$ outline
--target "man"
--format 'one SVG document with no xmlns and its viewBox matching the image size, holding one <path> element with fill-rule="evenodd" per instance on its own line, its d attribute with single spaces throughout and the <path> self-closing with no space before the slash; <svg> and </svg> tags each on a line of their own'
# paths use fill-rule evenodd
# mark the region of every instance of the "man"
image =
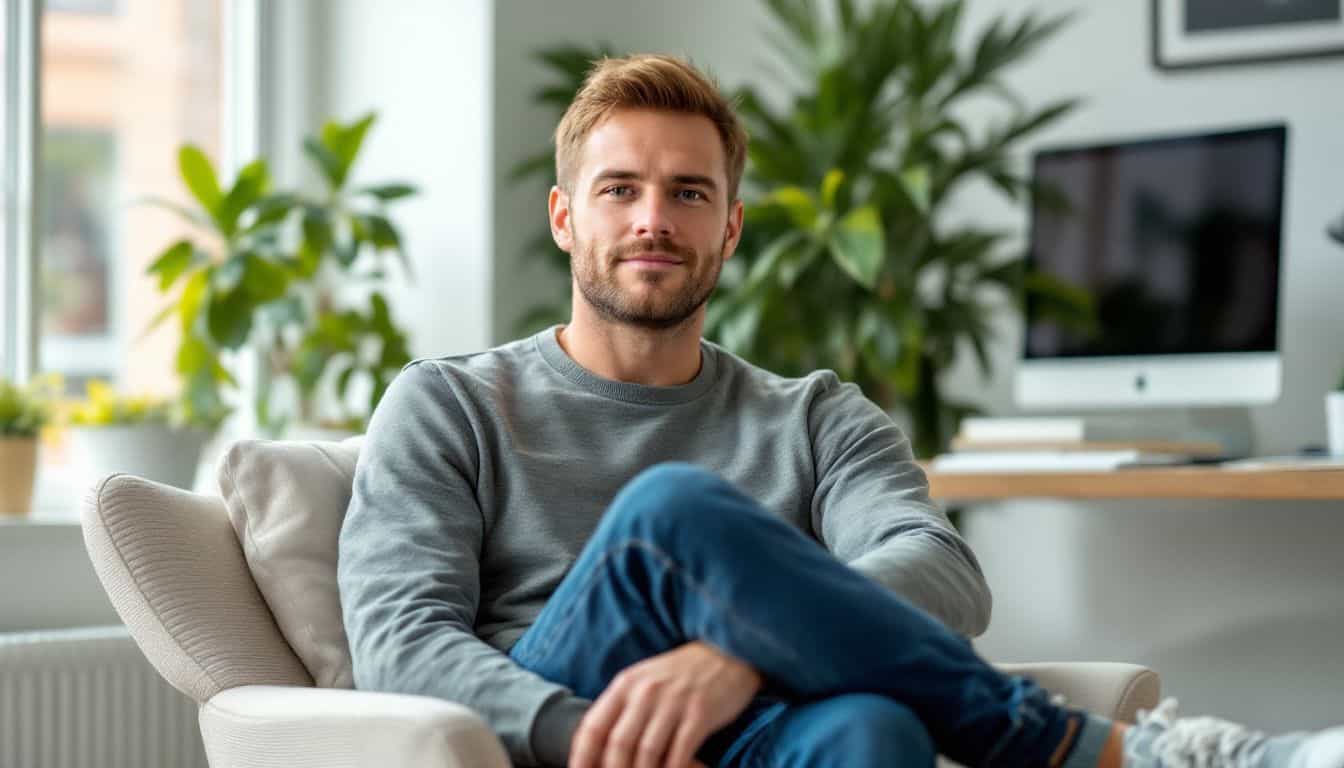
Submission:
<svg viewBox="0 0 1344 768">
<path fill-rule="evenodd" d="M 516 763 L 596 768 L 694 765 L 931 765 L 938 751 L 968 765 L 1108 766 L 1167 764 L 1187 757 L 1213 766 L 1246 757 L 1245 765 L 1344 766 L 1344 736 L 1266 740 L 1223 723 L 1171 723 L 1168 709 L 1133 730 L 1055 704 L 1029 680 L 1005 678 L 978 658 L 962 636 L 980 634 L 988 623 L 991 597 L 973 554 L 932 503 L 904 436 L 880 410 L 826 370 L 795 381 L 773 376 L 701 340 L 706 301 L 740 237 L 743 213 L 737 193 L 747 140 L 729 104 L 699 72 L 675 58 L 638 56 L 598 63 L 556 130 L 557 185 L 548 198 L 552 235 L 572 259 L 573 311 L 570 323 L 481 354 L 414 361 L 393 383 L 369 427 L 341 540 L 339 580 L 358 687 L 438 696 L 470 705 L 496 730 Z"/>
</svg>

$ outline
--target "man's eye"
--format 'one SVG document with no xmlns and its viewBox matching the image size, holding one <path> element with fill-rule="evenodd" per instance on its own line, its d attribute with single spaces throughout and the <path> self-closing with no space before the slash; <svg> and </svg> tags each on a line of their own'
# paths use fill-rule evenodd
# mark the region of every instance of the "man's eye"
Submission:
<svg viewBox="0 0 1344 768">
<path fill-rule="evenodd" d="M 606 188 L 603 192 L 605 194 L 614 197 L 627 197 L 634 193 L 633 192 L 632 188 L 626 185 L 617 185 Z"/>
<path fill-rule="evenodd" d="M 682 199 L 690 201 L 700 201 L 708 199 L 702 192 L 692 189 L 679 190 L 678 194 Z"/>
</svg>

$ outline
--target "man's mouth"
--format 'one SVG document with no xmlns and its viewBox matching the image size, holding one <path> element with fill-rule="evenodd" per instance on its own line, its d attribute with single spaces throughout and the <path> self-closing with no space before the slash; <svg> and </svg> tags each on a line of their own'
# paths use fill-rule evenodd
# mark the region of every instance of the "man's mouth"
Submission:
<svg viewBox="0 0 1344 768">
<path fill-rule="evenodd" d="M 660 252 L 641 252 L 625 257 L 620 261 L 625 262 L 655 264 L 668 264 L 673 265 L 682 264 L 683 260 L 679 257 L 671 254 Z"/>
</svg>

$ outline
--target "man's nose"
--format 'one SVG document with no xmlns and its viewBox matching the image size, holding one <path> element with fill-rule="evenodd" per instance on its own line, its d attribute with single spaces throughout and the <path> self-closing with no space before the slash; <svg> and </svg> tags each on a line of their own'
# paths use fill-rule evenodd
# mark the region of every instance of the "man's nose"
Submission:
<svg viewBox="0 0 1344 768">
<path fill-rule="evenodd" d="M 648 195 L 639 201 L 636 217 L 634 222 L 635 236 L 642 238 L 672 237 L 675 233 L 675 226 L 669 209 L 670 203 L 659 195 Z"/>
</svg>

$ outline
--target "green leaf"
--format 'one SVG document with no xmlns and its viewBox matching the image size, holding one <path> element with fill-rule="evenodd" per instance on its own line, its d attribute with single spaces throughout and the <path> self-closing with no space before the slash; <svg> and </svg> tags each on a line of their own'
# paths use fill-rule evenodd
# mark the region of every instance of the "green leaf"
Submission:
<svg viewBox="0 0 1344 768">
<path fill-rule="evenodd" d="M 212 355 L 204 342 L 194 334 L 187 334 L 183 339 L 179 347 L 176 359 L 176 371 L 184 377 L 191 377 L 199 371 L 208 369 Z"/>
<path fill-rule="evenodd" d="M 836 206 L 836 198 L 840 188 L 846 178 L 843 171 L 832 168 L 823 179 L 821 187 L 821 194 L 822 208 L 826 210 L 834 210 Z"/>
<path fill-rule="evenodd" d="M 218 214 L 222 196 L 215 171 L 210 161 L 203 151 L 194 145 L 187 144 L 180 149 L 178 155 L 179 171 L 188 188 L 197 201 L 210 215 L 218 224 Z"/>
<path fill-rule="evenodd" d="M 219 208 L 217 217 L 219 225 L 226 236 L 231 236 L 238 230 L 238 220 L 246 209 L 256 203 L 266 191 L 269 184 L 269 176 L 264 160 L 255 160 L 240 170 L 233 186 L 225 196 Z"/>
<path fill-rule="evenodd" d="M 159 310 L 136 339 L 137 343 L 147 337 L 150 333 L 178 311 L 178 305 L 175 303 L 170 303 Z"/>
<path fill-rule="evenodd" d="M 885 252 L 884 239 L 879 211 L 874 205 L 868 205 L 850 212 L 843 218 L 833 234 L 830 244 L 830 251 L 836 263 L 854 280 L 871 291 L 876 288 L 877 278 L 882 266 Z"/>
<path fill-rule="evenodd" d="M 902 171 L 899 176 L 900 182 L 910 201 L 918 211 L 925 214 L 929 213 L 931 190 L 930 175 L 927 167 L 917 166 Z"/>
<path fill-rule="evenodd" d="M 245 343 L 250 333 L 253 319 L 252 305 L 242 291 L 214 295 L 207 308 L 207 326 L 213 340 L 220 346 L 226 349 L 237 349 Z"/>
<path fill-rule="evenodd" d="M 246 254 L 236 253 L 217 266 L 212 275 L 211 286 L 216 292 L 224 293 L 233 292 L 242 281 L 246 270 Z"/>
<path fill-rule="evenodd" d="M 181 275 L 192 267 L 204 260 L 202 255 L 194 249 L 190 241 L 182 239 L 171 245 L 163 251 L 149 267 L 145 272 L 150 275 L 158 275 L 159 279 L 158 289 L 162 292 L 168 290 L 171 286 Z"/>
<path fill-rule="evenodd" d="M 401 249 L 401 242 L 399 234 L 387 218 L 376 214 L 362 217 L 368 229 L 371 241 L 378 249 Z"/>
<path fill-rule="evenodd" d="M 338 189 L 341 185 L 341 175 L 340 160 L 328 149 L 312 137 L 307 137 L 303 143 L 304 151 L 316 164 L 323 177 L 331 187 Z"/>
<path fill-rule="evenodd" d="M 370 327 L 374 330 L 385 336 L 395 333 L 396 329 L 391 317 L 390 310 L 386 300 L 381 293 L 374 291 L 370 298 L 370 306 L 371 310 Z"/>
<path fill-rule="evenodd" d="M 177 304 L 183 333 L 189 333 L 200 312 L 201 305 L 204 301 L 213 269 L 207 268 L 192 273 L 185 284 Z"/>
<path fill-rule="evenodd" d="M 804 241 L 805 236 L 804 232 L 794 230 L 786 233 L 773 241 L 761 252 L 752 265 L 746 279 L 745 293 L 750 294 L 757 292 L 770 279 L 776 277 L 780 263 L 790 251 Z"/>
<path fill-rule="evenodd" d="M 764 301 L 755 301 L 739 306 L 722 321 L 720 339 L 725 348 L 736 354 L 743 354 L 748 350 L 754 340 L 764 312 Z"/>
<path fill-rule="evenodd" d="M 336 161 L 336 172 L 333 186 L 338 188 L 344 185 L 354 161 L 364 141 L 368 130 L 376 119 L 376 114 L 371 113 L 349 125 L 343 125 L 334 121 L 329 121 L 323 125 L 320 135 L 322 145 L 329 151 Z"/>
<path fill-rule="evenodd" d="M 313 344 L 304 343 L 297 354 L 296 365 L 294 373 L 296 382 L 305 393 L 314 391 L 318 383 L 330 357 L 321 347 Z"/>
<path fill-rule="evenodd" d="M 773 191 L 764 202 L 782 207 L 788 214 L 796 226 L 801 229 L 809 230 L 813 228 L 819 213 L 816 203 L 811 194 L 800 187 L 794 186 L 783 186 Z"/>
<path fill-rule="evenodd" d="M 346 395 L 352 375 L 356 372 L 356 368 L 352 365 L 346 365 L 337 376 L 335 382 L 335 392 L 338 399 L 343 401 Z"/>
<path fill-rule="evenodd" d="M 281 193 L 264 197 L 258 200 L 253 208 L 254 216 L 243 232 L 250 233 L 258 232 L 272 225 L 283 221 L 300 203 L 298 197 L 290 193 Z"/>
<path fill-rule="evenodd" d="M 245 268 L 241 287 L 251 305 L 260 305 L 282 297 L 288 289 L 290 275 L 284 268 L 253 253 L 247 253 L 245 257 Z"/>
<path fill-rule="evenodd" d="M 572 45 L 564 45 L 541 50 L 535 54 L 535 58 L 539 59 L 566 79 L 576 85 L 581 82 L 594 63 L 610 53 L 610 46 L 603 45 L 594 50 Z"/>
<path fill-rule="evenodd" d="M 319 206 L 305 206 L 301 225 L 303 236 L 303 246 L 307 248 L 312 256 L 319 261 L 323 254 L 327 253 L 334 246 L 334 235 L 332 229 L 332 223 L 325 210 Z M 312 263 L 312 268 L 315 273 L 317 265 Z M 300 261 L 305 261 L 302 256 Z"/>
<path fill-rule="evenodd" d="M 386 184 L 366 187 L 355 190 L 354 194 L 361 195 L 371 195 L 384 202 L 407 197 L 417 194 L 418 190 L 412 185 L 401 183 Z"/>
<path fill-rule="evenodd" d="M 277 328 L 292 324 L 303 324 L 307 316 L 306 310 L 301 300 L 295 296 L 288 296 L 277 300 L 266 303 L 262 308 L 267 319 Z"/>
</svg>

